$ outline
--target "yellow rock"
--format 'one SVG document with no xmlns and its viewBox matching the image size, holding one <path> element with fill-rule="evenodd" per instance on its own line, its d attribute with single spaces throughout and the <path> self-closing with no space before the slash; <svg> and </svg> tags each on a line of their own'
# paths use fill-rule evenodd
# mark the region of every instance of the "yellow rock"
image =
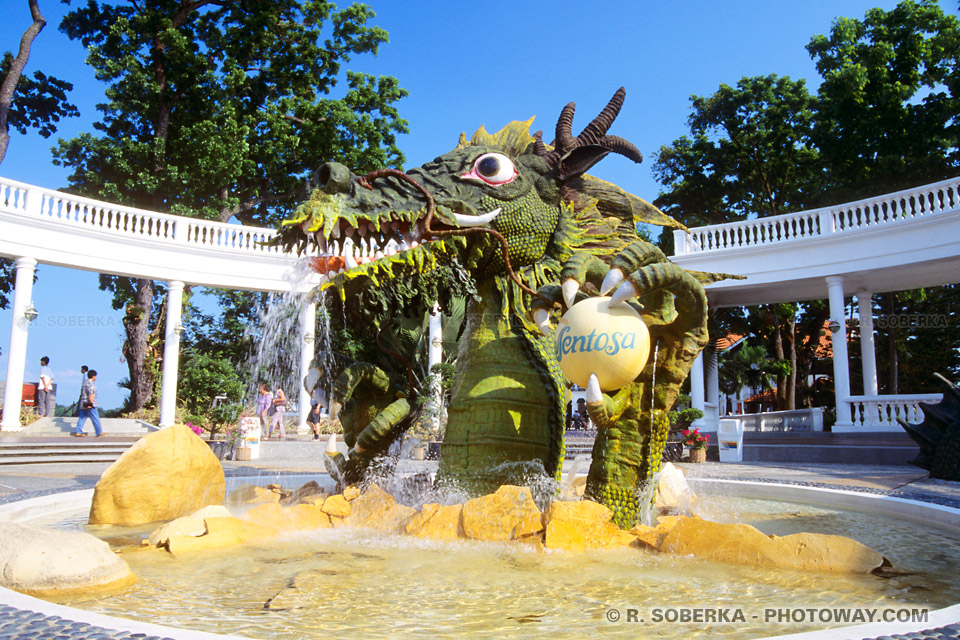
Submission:
<svg viewBox="0 0 960 640">
<path fill-rule="evenodd" d="M 352 514 L 352 508 L 343 495 L 338 494 L 329 497 L 325 500 L 322 506 L 322 510 L 329 515 L 345 518 Z"/>
<path fill-rule="evenodd" d="M 280 494 L 260 486 L 254 485 L 243 485 L 231 493 L 225 503 L 232 505 L 252 505 L 273 502 L 279 502 L 281 498 Z"/>
<path fill-rule="evenodd" d="M 461 517 L 462 528 L 466 537 L 482 540 L 511 540 L 543 531 L 542 515 L 533 501 L 529 488 L 509 485 L 503 485 L 493 494 L 469 500 L 463 506 Z"/>
<path fill-rule="evenodd" d="M 304 530 L 331 527 L 330 519 L 318 505 L 300 504 L 289 507 L 283 507 L 275 503 L 265 503 L 248 510 L 244 515 L 244 519 L 260 526 L 279 531 L 289 531 Z"/>
<path fill-rule="evenodd" d="M 606 524 L 598 542 L 602 542 L 598 546 L 604 548 L 615 548 L 629 546 L 638 546 L 637 537 L 622 529 L 614 523 L 611 522 Z"/>
<path fill-rule="evenodd" d="M 232 515 L 226 507 L 219 505 L 210 505 L 187 516 L 183 516 L 163 525 L 152 532 L 147 541 L 150 546 L 165 546 L 167 539 L 172 535 L 200 536 L 206 533 L 205 517 L 228 517 Z"/>
<path fill-rule="evenodd" d="M 298 504 L 306 502 L 318 496 L 327 497 L 326 493 L 316 481 L 309 481 L 296 490 L 290 495 L 282 498 L 281 504 Z"/>
<path fill-rule="evenodd" d="M 372 528 L 388 532 L 400 532 L 417 513 L 415 509 L 397 503 L 392 496 L 384 491 L 373 482 L 367 489 L 350 503 L 352 511 L 351 516 L 345 519 L 345 523 L 351 526 L 358 526 Z"/>
<path fill-rule="evenodd" d="M 360 496 L 361 492 L 359 488 L 355 485 L 351 485 L 344 489 L 342 495 L 347 501 L 351 501 Z"/>
<path fill-rule="evenodd" d="M 272 528 L 262 526 L 233 517 L 212 517 L 205 520 L 207 532 L 204 536 L 171 535 L 167 542 L 167 547 L 170 553 L 177 554 L 235 546 L 245 543 L 266 538 L 277 535 L 278 531 Z"/>
<path fill-rule="evenodd" d="M 804 532 L 781 537 L 771 536 L 771 541 L 778 549 L 777 557 L 780 561 L 779 565 L 805 570 L 862 573 L 869 573 L 883 564 L 884 558 L 880 553 L 852 539 L 840 536 Z"/>
<path fill-rule="evenodd" d="M 303 504 L 309 504 L 313 505 L 322 506 L 328 496 L 320 494 L 308 496 L 303 499 Z"/>
<path fill-rule="evenodd" d="M 653 527 L 647 525 L 637 524 L 628 532 L 643 544 L 657 550 L 668 532 L 684 517 L 680 516 L 660 516 L 657 521 L 657 526 Z"/>
<path fill-rule="evenodd" d="M 665 552 L 754 565 L 766 565 L 797 569 L 832 572 L 867 573 L 880 566 L 884 562 L 881 554 L 851 539 L 839 536 L 805 533 L 781 537 L 767 536 L 750 525 L 735 523 L 729 524 L 712 522 L 695 518 L 683 518 L 667 533 L 660 545 L 660 550 Z"/>
<path fill-rule="evenodd" d="M 291 506 L 285 509 L 286 514 L 290 520 L 292 529 L 297 530 L 311 530 L 321 528 L 331 528 L 330 517 L 322 510 L 321 506 L 302 503 Z"/>
<path fill-rule="evenodd" d="M 274 529 L 279 530 L 283 529 L 286 523 L 286 519 L 283 513 L 283 508 L 277 503 L 262 503 L 246 511 L 242 516 L 243 519 L 257 525 Z"/>
<path fill-rule="evenodd" d="M 546 536 L 545 547 L 552 549 L 561 549 L 578 551 L 589 548 L 598 548 L 627 546 L 636 542 L 636 536 L 621 529 L 611 521 L 612 514 L 608 508 L 596 502 L 587 500 L 576 502 L 554 501 L 543 516 L 546 526 Z"/>
<path fill-rule="evenodd" d="M 222 504 L 225 490 L 224 475 L 219 461 L 205 442 L 184 425 L 175 425 L 149 434 L 139 440 L 105 471 L 95 488 L 89 516 L 90 524 L 136 525 L 171 520 L 212 504 Z"/>
<path fill-rule="evenodd" d="M 406 533 L 414 536 L 439 540 L 453 540 L 460 537 L 460 517 L 463 505 L 442 505 L 431 503 L 424 505 L 420 512 L 415 515 L 405 527 Z"/>
</svg>

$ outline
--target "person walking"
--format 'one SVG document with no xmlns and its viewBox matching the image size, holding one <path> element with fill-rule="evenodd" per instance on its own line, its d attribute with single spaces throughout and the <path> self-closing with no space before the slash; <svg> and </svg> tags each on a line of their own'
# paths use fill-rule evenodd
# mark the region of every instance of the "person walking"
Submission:
<svg viewBox="0 0 960 640">
<path fill-rule="evenodd" d="M 81 390 L 79 417 L 74 437 L 83 437 L 87 435 L 83 430 L 83 425 L 87 418 L 89 417 L 94 426 L 96 437 L 102 436 L 103 434 L 98 413 L 97 392 L 96 384 L 97 372 L 91 369 L 87 373 L 87 378 L 83 383 Z"/>
<path fill-rule="evenodd" d="M 274 412 L 270 426 L 268 437 L 272 434 L 274 427 L 279 426 L 279 434 L 278 439 L 285 439 L 285 430 L 283 422 L 286 402 L 286 398 L 282 388 L 278 386 L 273 397 Z"/>
<path fill-rule="evenodd" d="M 268 385 L 264 383 L 260 385 L 260 394 L 257 399 L 256 408 L 256 412 L 261 421 L 262 432 L 265 440 L 269 438 L 269 432 L 270 428 L 269 419 L 270 412 L 273 406 L 273 396 L 270 392 Z"/>
<path fill-rule="evenodd" d="M 77 401 L 73 407 L 73 416 L 79 417 L 82 404 L 82 385 L 86 378 L 85 377 L 89 369 L 87 365 L 82 365 L 80 369 L 81 377 L 81 391 Z"/>
<path fill-rule="evenodd" d="M 45 356 L 40 359 L 40 380 L 38 384 L 36 400 L 37 404 L 36 408 L 38 417 L 54 416 L 55 411 L 55 398 L 53 392 L 53 374 L 52 370 L 49 366 L 49 357 Z"/>
<path fill-rule="evenodd" d="M 318 440 L 320 435 L 321 409 L 321 405 L 316 398 L 311 398 L 311 408 L 306 419 L 306 421 L 314 434 L 314 440 Z"/>
</svg>

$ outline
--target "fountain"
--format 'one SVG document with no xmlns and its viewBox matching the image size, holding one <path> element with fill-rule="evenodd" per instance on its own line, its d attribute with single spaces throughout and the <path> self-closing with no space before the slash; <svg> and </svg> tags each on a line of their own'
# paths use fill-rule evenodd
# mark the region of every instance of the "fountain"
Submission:
<svg viewBox="0 0 960 640">
<path fill-rule="evenodd" d="M 933 548 L 948 559 L 960 556 L 960 542 L 899 522 L 831 510 L 718 497 L 699 501 L 703 518 L 657 518 L 654 493 L 668 428 L 667 415 L 693 362 L 707 341 L 705 284 L 731 275 L 685 272 L 635 233 L 638 222 L 682 227 L 648 203 L 585 173 L 610 152 L 641 160 L 633 144 L 607 133 L 624 101 L 622 89 L 578 137 L 572 136 L 573 103 L 562 109 L 552 146 L 519 121 L 491 135 L 482 128 L 452 151 L 406 174 L 388 169 L 357 177 L 335 162 L 323 165 L 312 180 L 310 196 L 278 234 L 287 250 L 317 247 L 322 255 L 309 263 L 324 276 L 325 320 L 368 329 L 377 336 L 368 360 L 339 367 L 322 347 L 310 384 L 331 384 L 330 414 L 341 419 L 348 453 L 330 451 L 330 475 L 314 485 L 233 491 L 231 516 L 206 516 L 201 533 L 174 533 L 154 546 L 124 545 L 123 556 L 141 579 L 138 587 L 81 603 L 109 614 L 150 616 L 165 623 L 258 637 L 299 638 L 330 634 L 520 636 L 594 633 L 603 624 L 612 635 L 637 636 L 637 624 L 616 624 L 621 614 L 661 637 L 689 636 L 692 630 L 742 637 L 769 635 L 765 612 L 795 604 L 819 610 L 865 607 L 900 610 L 919 598 L 925 608 L 947 606 L 960 598 L 949 568 L 924 556 Z M 596 369 L 586 375 L 588 413 L 599 428 L 580 500 L 557 500 L 576 491 L 578 462 L 564 474 L 563 426 L 568 393 L 561 369 L 564 339 L 579 340 L 580 353 L 625 346 L 624 329 L 562 337 L 557 349 L 555 325 L 566 310 L 608 294 L 610 308 L 624 304 L 643 319 L 652 348 L 628 382 L 602 383 Z M 435 407 L 417 328 L 432 309 L 449 316 L 465 301 L 460 344 L 437 475 L 397 476 L 395 459 L 405 433 Z M 824 573 L 819 545 L 842 545 L 845 562 L 859 573 Z M 712 610 L 712 620 L 691 629 L 670 618 L 697 607 Z M 114 540 L 146 538 L 152 527 L 97 532 Z M 732 527 L 736 535 L 713 548 L 716 532 Z M 843 532 L 880 551 L 832 539 Z M 183 602 L 211 602 L 193 613 Z M 790 631 L 819 628 L 808 619 Z M 802 534 L 809 526 L 830 536 Z"/>
</svg>

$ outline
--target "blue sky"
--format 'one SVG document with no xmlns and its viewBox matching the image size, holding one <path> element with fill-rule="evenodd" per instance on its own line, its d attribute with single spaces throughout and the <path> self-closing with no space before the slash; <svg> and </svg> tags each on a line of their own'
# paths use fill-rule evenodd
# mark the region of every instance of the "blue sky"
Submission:
<svg viewBox="0 0 960 640">
<path fill-rule="evenodd" d="M 590 172 L 641 197 L 652 201 L 660 190 L 650 170 L 655 150 L 685 133 L 691 95 L 710 95 L 723 83 L 734 85 L 741 77 L 772 74 L 806 79 L 812 92 L 820 82 L 805 46 L 815 34 L 827 34 L 837 16 L 861 18 L 870 7 L 893 9 L 895 0 L 742 0 L 723 2 L 701 0 L 612 2 L 553 1 L 460 3 L 405 0 L 369 0 L 378 16 L 373 21 L 391 34 L 379 56 L 358 58 L 344 68 L 397 77 L 411 95 L 398 104 L 401 115 L 410 122 L 410 133 L 399 140 L 409 169 L 453 148 L 461 131 L 471 132 L 483 123 L 492 132 L 510 121 L 537 116 L 533 129 L 542 128 L 549 141 L 560 109 L 570 100 L 577 103 L 576 133 L 602 108 L 618 86 L 626 86 L 626 104 L 610 132 L 628 139 L 640 148 L 646 159 L 640 166 L 612 154 Z M 96 274 L 41 265 L 32 298 L 41 315 L 30 328 L 26 380 L 38 378 L 40 357 L 48 354 L 60 388 L 61 404 L 78 394 L 80 364 L 96 367 L 103 406 L 121 405 L 126 392 L 115 387 L 128 374 L 120 353 L 123 331 L 120 312 L 110 309 L 110 294 L 98 290 Z M 71 98 L 82 116 L 64 122 L 53 139 L 13 132 L 0 176 L 49 188 L 65 187 L 68 169 L 53 166 L 51 150 L 57 137 L 69 138 L 92 129 L 104 88 L 84 63 L 84 48 L 58 31 L 59 20 L 70 7 L 53 0 L 39 0 L 48 25 L 35 42 L 26 72 L 41 71 L 75 83 Z M 0 50 L 15 50 L 30 19 L 26 0 L 0 0 L 7 21 L 0 35 Z M 0 376 L 5 374 L 11 312 L 0 310 Z M 940 4 L 948 11 L 955 11 L 954 2 Z"/>
</svg>

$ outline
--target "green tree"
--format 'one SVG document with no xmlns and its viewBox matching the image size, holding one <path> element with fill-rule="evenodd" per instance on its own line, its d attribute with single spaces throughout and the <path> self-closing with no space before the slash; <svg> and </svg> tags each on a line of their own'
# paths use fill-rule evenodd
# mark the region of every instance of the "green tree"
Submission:
<svg viewBox="0 0 960 640">
<path fill-rule="evenodd" d="M 178 399 L 188 413 L 209 416 L 213 408 L 213 400 L 218 396 L 226 396 L 229 403 L 237 403 L 243 400 L 245 386 L 235 366 L 227 359 L 193 351 L 185 351 L 181 362 L 178 380 Z"/>
<path fill-rule="evenodd" d="M 337 160 L 361 172 L 388 165 L 399 166 L 404 162 L 394 136 L 407 130 L 394 104 L 406 94 L 395 78 L 342 71 L 341 66 L 360 54 L 375 54 L 388 37 L 384 30 L 367 24 L 375 13 L 360 3 L 342 9 L 321 0 L 236 0 L 150 0 L 107 4 L 93 0 L 64 17 L 60 30 L 87 46 L 88 60 L 100 80 L 109 83 L 101 120 L 94 125 L 97 134 L 86 133 L 58 145 L 55 162 L 72 168 L 69 191 L 114 202 L 207 219 L 273 225 L 294 207 L 310 173 L 326 160 Z M 140 408 L 152 397 L 147 339 L 151 322 L 156 323 L 158 290 L 150 280 L 102 278 L 101 286 L 114 292 L 115 304 L 127 309 L 125 348 L 132 386 L 128 409 Z M 338 99 L 330 95 L 344 77 L 347 88 Z"/>
<path fill-rule="evenodd" d="M 773 216 L 801 209 L 818 194 L 822 174 L 818 154 L 811 141 L 816 112 L 816 98 L 810 95 L 803 81 L 770 75 L 740 79 L 735 88 L 724 84 L 710 97 L 692 97 L 692 113 L 688 121 L 692 137 L 683 137 L 659 150 L 653 172 L 666 188 L 655 201 L 656 205 L 689 226 L 721 223 L 758 217 Z M 777 404 L 780 409 L 794 409 L 797 365 L 796 304 L 768 305 L 753 312 L 753 329 L 769 346 L 778 361 L 783 363 L 777 381 Z M 672 235 L 665 234 L 660 238 L 665 250 L 672 253 Z"/>
<path fill-rule="evenodd" d="M 0 163 L 4 159 L 10 138 L 8 130 L 11 126 L 23 135 L 30 128 L 36 129 L 45 138 L 53 134 L 60 119 L 78 115 L 77 107 L 67 102 L 66 93 L 72 89 L 72 84 L 37 71 L 33 73 L 33 78 L 23 75 L 33 42 L 46 25 L 46 21 L 40 11 L 37 0 L 28 0 L 32 21 L 22 36 L 17 56 L 5 51 L 0 65 Z"/>
<path fill-rule="evenodd" d="M 956 116 L 960 111 L 960 24 L 956 16 L 947 15 L 934 0 L 903 0 L 891 11 L 870 9 L 862 20 L 841 17 L 834 22 L 829 36 L 816 35 L 807 47 L 823 80 L 818 92 L 820 105 L 813 139 L 830 173 L 829 201 L 840 202 L 954 176 L 960 163 L 960 124 Z"/>
<path fill-rule="evenodd" d="M 32 21 L 22 36 L 17 56 L 5 51 L 0 62 L 0 164 L 4 159 L 10 141 L 9 127 L 23 134 L 29 129 L 36 129 L 41 136 L 47 138 L 56 131 L 56 124 L 62 118 L 79 115 L 77 108 L 67 101 L 66 93 L 72 89 L 72 84 L 35 70 L 32 77 L 23 75 L 33 42 L 47 23 L 40 11 L 37 0 L 28 0 Z M 0 309 L 6 309 L 10 301 L 6 295 L 12 291 L 15 272 L 12 260 L 0 257 Z"/>
<path fill-rule="evenodd" d="M 781 214 L 801 209 L 818 189 L 820 172 L 817 153 L 810 143 L 815 113 L 815 98 L 808 93 L 804 81 L 771 75 L 742 78 L 735 88 L 722 84 L 712 96 L 692 96 L 692 112 L 688 120 L 691 136 L 684 136 L 661 148 L 656 155 L 653 173 L 665 188 L 653 203 L 688 226 L 707 225 Z M 671 245 L 672 235 L 663 233 L 660 238 Z"/>
</svg>

